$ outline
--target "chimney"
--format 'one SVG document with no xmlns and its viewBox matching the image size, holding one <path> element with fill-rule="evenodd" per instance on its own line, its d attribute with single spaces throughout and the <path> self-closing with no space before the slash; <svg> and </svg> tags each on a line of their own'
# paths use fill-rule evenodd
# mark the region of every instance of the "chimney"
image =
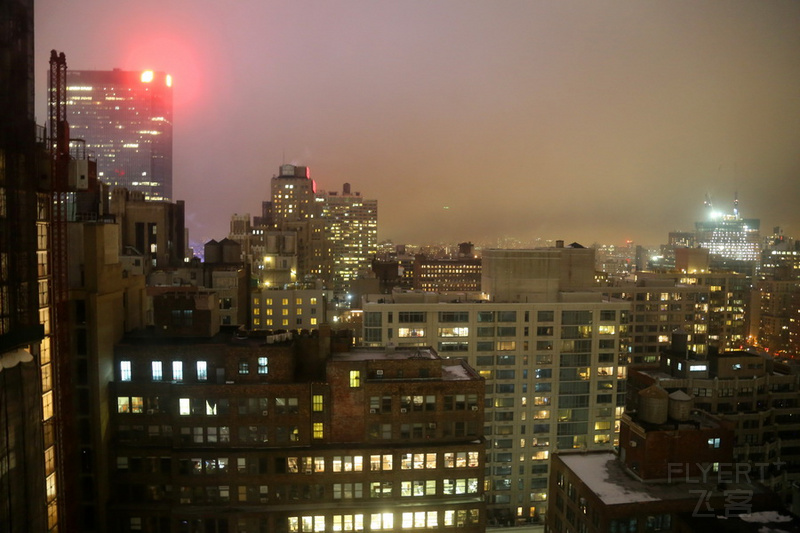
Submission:
<svg viewBox="0 0 800 533">
<path fill-rule="evenodd" d="M 564 248 L 564 241 L 562 240 L 556 240 L 556 248 Z"/>
<path fill-rule="evenodd" d="M 349 183 L 344 183 L 343 186 L 343 194 L 346 195 L 350 195 L 351 191 L 351 187 Z"/>
</svg>

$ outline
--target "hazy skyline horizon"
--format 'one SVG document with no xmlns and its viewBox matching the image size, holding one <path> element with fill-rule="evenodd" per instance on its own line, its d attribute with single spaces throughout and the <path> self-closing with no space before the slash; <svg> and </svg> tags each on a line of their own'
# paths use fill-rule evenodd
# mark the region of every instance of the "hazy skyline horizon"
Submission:
<svg viewBox="0 0 800 533">
<path fill-rule="evenodd" d="M 340 190 L 343 183 L 379 202 L 379 239 L 401 243 L 488 242 L 506 236 L 524 240 L 543 239 L 620 245 L 629 240 L 648 246 L 666 242 L 668 231 L 691 231 L 704 214 L 703 199 L 710 193 L 717 208 L 729 212 L 737 192 L 743 217 L 760 219 L 762 236 L 781 226 L 789 237 L 800 237 L 800 154 L 800 97 L 800 2 L 648 3 L 579 0 L 555 3 L 454 1 L 377 3 L 361 0 L 325 4 L 310 2 L 241 2 L 235 10 L 208 0 L 111 4 L 95 0 L 69 2 L 39 0 L 36 4 L 36 121 L 44 123 L 47 60 L 51 49 L 65 52 L 70 70 L 156 70 L 170 72 L 175 84 L 173 200 L 184 200 L 192 242 L 226 238 L 232 214 L 260 215 L 261 202 L 269 199 L 269 181 L 283 162 L 307 166 L 320 189 Z"/>
</svg>

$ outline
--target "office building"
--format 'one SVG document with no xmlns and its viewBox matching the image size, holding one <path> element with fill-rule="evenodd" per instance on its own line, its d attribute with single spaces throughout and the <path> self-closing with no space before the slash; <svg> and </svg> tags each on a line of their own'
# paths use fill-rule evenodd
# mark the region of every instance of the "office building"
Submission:
<svg viewBox="0 0 800 533">
<path fill-rule="evenodd" d="M 126 71 L 115 69 L 110 71 L 69 70 L 67 74 L 68 117 L 72 139 L 84 139 L 87 149 L 97 161 L 98 177 L 108 185 L 141 192 L 145 200 L 172 201 L 173 101 L 171 76 L 162 72 L 144 71 Z"/>
<path fill-rule="evenodd" d="M 721 268 L 734 270 L 752 275 L 758 263 L 761 251 L 760 220 L 742 218 L 739 212 L 737 198 L 734 202 L 734 207 L 732 213 L 723 213 L 713 210 L 709 200 L 706 204 L 709 209 L 707 220 L 699 221 L 695 224 L 696 229 L 695 242 L 698 247 L 709 249 L 711 256 L 711 266 L 715 268 Z"/>
<path fill-rule="evenodd" d="M 164 310 L 153 332 L 129 335 L 116 349 L 115 380 L 109 399 L 118 407 L 108 423 L 113 440 L 109 531 L 241 532 L 428 531 L 449 528 L 478 533 L 485 530 L 483 409 L 485 381 L 463 360 L 440 358 L 433 349 L 391 350 L 350 350 L 350 337 L 321 328 L 318 335 L 294 337 L 288 334 L 249 336 L 209 326 L 213 321 L 200 319 L 204 311 L 176 295 L 164 293 L 155 306 Z"/>
<path fill-rule="evenodd" d="M 418 290 L 437 292 L 445 292 L 462 291 L 473 292 L 481 290 L 481 259 L 474 257 L 462 257 L 450 259 L 430 259 L 422 254 L 417 254 L 414 259 L 413 267 L 413 289 Z"/>
</svg>

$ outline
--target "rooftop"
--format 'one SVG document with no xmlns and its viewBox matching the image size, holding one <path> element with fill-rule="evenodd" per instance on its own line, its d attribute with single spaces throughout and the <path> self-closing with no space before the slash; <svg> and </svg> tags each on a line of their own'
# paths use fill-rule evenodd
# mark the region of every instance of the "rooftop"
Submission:
<svg viewBox="0 0 800 533">
<path fill-rule="evenodd" d="M 678 474 L 670 481 L 654 483 L 645 483 L 634 478 L 618 460 L 617 455 L 611 452 L 593 452 L 589 453 L 558 453 L 559 459 L 575 473 L 597 497 L 607 505 L 615 505 L 668 500 L 689 500 L 696 501 L 698 491 L 706 491 L 714 497 L 723 497 L 724 490 L 748 490 L 760 495 L 766 491 L 763 487 L 749 483 L 731 483 L 726 481 L 737 481 L 723 478 L 723 474 L 733 478 L 733 472 L 709 474 L 707 480 L 693 479 L 689 482 Z M 726 480 L 724 487 L 720 484 Z"/>
</svg>

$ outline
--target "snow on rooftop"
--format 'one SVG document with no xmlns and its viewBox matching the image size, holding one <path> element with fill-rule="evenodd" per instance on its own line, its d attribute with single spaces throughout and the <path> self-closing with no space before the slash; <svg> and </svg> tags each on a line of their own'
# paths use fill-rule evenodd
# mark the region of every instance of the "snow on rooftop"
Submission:
<svg viewBox="0 0 800 533">
<path fill-rule="evenodd" d="M 443 379 L 448 380 L 467 380 L 471 379 L 471 377 L 467 370 L 460 364 L 456 365 L 446 365 L 442 367 L 442 375 Z"/>
<path fill-rule="evenodd" d="M 790 516 L 784 515 L 777 511 L 772 510 L 768 511 L 765 511 L 748 514 L 742 514 L 738 515 L 739 519 L 746 522 L 771 524 L 786 522 L 790 522 L 794 519 Z"/>
<path fill-rule="evenodd" d="M 639 490 L 630 483 L 621 483 L 611 471 L 617 459 L 616 455 L 611 453 L 589 453 L 585 454 L 564 454 L 560 455 L 561 460 L 574 472 L 578 474 L 587 487 L 599 497 L 605 504 L 615 504 L 632 503 L 648 501 L 655 501 L 660 499 L 644 491 Z"/>
</svg>

